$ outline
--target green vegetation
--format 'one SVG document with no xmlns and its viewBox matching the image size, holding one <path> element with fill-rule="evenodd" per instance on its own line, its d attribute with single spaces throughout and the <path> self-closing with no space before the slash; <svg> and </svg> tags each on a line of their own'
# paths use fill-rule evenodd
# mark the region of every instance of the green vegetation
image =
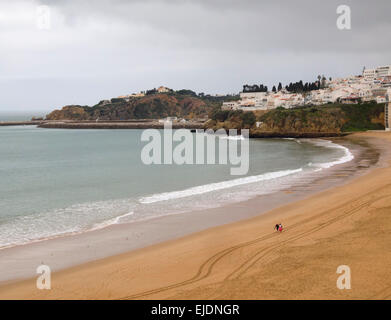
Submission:
<svg viewBox="0 0 391 320">
<path fill-rule="evenodd" d="M 320 106 L 309 106 L 287 109 L 280 107 L 270 111 L 248 112 L 243 112 L 242 110 L 232 111 L 221 110 L 220 108 L 214 108 L 209 114 L 210 121 L 207 126 L 215 129 L 220 128 L 250 128 L 250 134 L 256 136 L 264 132 L 279 134 L 319 134 L 338 134 L 347 132 L 384 129 L 384 104 L 371 103 L 366 103 L 349 105 L 343 104 L 328 104 Z M 257 120 L 261 124 L 259 128 L 254 125 Z"/>
<path fill-rule="evenodd" d="M 185 89 L 183 89 L 175 92 L 177 93 L 175 94 L 182 95 L 197 96 L 196 92 L 195 92 L 191 90 Z"/>
<path fill-rule="evenodd" d="M 241 116 L 241 120 L 242 120 L 244 125 L 247 126 L 251 126 L 255 124 L 256 120 L 256 118 L 253 112 L 244 112 Z"/>
<path fill-rule="evenodd" d="M 215 107 L 209 114 L 209 118 L 216 122 L 220 122 L 224 123 L 224 122 L 228 121 L 232 124 L 227 128 L 249 128 L 254 125 L 256 121 L 256 117 L 253 112 L 245 112 L 241 110 L 221 110 L 220 107 Z"/>
<path fill-rule="evenodd" d="M 111 101 L 111 103 L 122 103 L 126 102 L 126 100 L 122 98 L 112 98 Z"/>
<path fill-rule="evenodd" d="M 347 115 L 348 120 L 342 127 L 342 131 L 347 132 L 357 131 L 372 130 L 384 130 L 384 123 L 383 119 L 380 119 L 382 112 L 384 117 L 385 104 L 368 103 L 370 104 L 346 105 L 342 105 L 341 108 L 343 112 Z"/>
</svg>

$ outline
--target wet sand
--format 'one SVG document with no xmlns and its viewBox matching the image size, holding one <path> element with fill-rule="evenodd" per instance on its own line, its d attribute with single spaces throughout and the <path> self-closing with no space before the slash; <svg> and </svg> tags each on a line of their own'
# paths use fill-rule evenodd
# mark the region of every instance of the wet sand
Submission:
<svg viewBox="0 0 391 320">
<path fill-rule="evenodd" d="M 56 270 L 79 263 L 81 257 L 90 262 L 53 273 L 52 290 L 37 291 L 34 279 L 3 284 L 0 288 L 0 298 L 30 298 L 67 299 L 170 298 L 270 299 L 321 298 L 387 298 L 391 294 L 390 255 L 386 245 L 391 243 L 389 233 L 391 221 L 387 213 L 391 213 L 391 170 L 388 166 L 388 154 L 384 152 L 379 165 L 387 167 L 374 169 L 367 175 L 368 169 L 382 151 L 390 146 L 391 134 L 373 132 L 353 135 L 350 139 L 357 139 L 358 143 L 366 144 L 366 139 L 379 138 L 371 142 L 377 148 L 368 148 L 368 153 L 357 157 L 354 164 L 347 164 L 328 170 L 328 176 L 322 176 L 309 186 L 305 184 L 268 197 L 267 206 L 261 197 L 227 207 L 207 210 L 194 214 L 175 215 L 151 220 L 144 224 L 120 225 L 71 237 L 61 238 L 8 249 L 0 250 L 0 259 L 2 263 L 2 281 L 10 280 L 10 274 L 20 278 L 33 277 L 37 266 L 43 262 Z M 350 265 L 352 272 L 352 290 L 342 290 L 336 289 L 337 267 L 343 264 Z M 281 235 L 273 231 L 273 225 L 281 222 L 287 227 Z M 106 255 L 129 251 L 133 251 L 103 259 Z M 345 144 L 344 138 L 336 143 Z"/>
</svg>

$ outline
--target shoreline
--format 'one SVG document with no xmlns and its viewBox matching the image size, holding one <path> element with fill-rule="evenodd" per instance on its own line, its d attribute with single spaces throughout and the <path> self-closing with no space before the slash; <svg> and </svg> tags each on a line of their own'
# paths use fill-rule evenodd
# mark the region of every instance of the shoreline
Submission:
<svg viewBox="0 0 391 320">
<path fill-rule="evenodd" d="M 274 204 L 270 202 L 268 207 L 263 208 L 262 212 L 269 211 L 268 213 L 263 214 L 259 208 L 264 203 L 259 199 L 263 196 L 246 201 L 246 204 L 242 203 L 238 203 L 233 206 L 236 213 L 230 217 L 231 221 L 228 218 L 223 225 L 220 221 L 205 228 L 205 225 L 188 233 L 189 230 L 176 230 L 176 236 L 166 239 L 158 239 L 154 244 L 153 242 L 141 247 L 120 251 L 113 254 L 122 254 L 119 256 L 109 256 L 111 257 L 93 259 L 84 264 L 74 267 L 57 272 L 62 275 L 72 271 L 71 270 L 87 268 L 91 264 L 106 264 L 107 261 L 119 258 L 124 255 L 132 255 L 138 253 L 136 252 L 148 251 L 156 247 L 169 245 L 170 243 L 181 242 L 190 237 L 195 237 L 204 233 L 212 232 L 213 229 L 228 228 L 234 227 L 235 225 L 248 222 L 251 219 L 262 219 L 263 216 L 270 216 L 270 210 L 277 211 L 281 210 L 281 205 L 286 206 L 295 206 L 296 203 L 303 201 L 321 192 L 322 194 L 325 190 L 329 190 L 333 191 L 339 184 L 330 180 L 325 183 L 321 183 L 310 190 L 304 190 L 284 191 L 277 194 Z M 129 226 L 123 225 L 117 225 L 96 231 L 92 231 L 89 233 L 95 232 L 95 238 L 90 240 L 101 242 L 106 242 L 106 240 L 117 240 L 112 238 L 107 239 L 108 235 L 106 231 L 110 228 L 112 229 L 112 233 L 122 233 L 120 237 L 124 237 L 129 234 Z M 174 222 L 178 223 L 178 218 L 183 221 L 178 224 L 182 226 L 189 223 L 189 218 L 193 218 L 195 224 L 197 221 L 202 220 L 198 214 L 193 216 L 185 214 L 168 216 L 171 222 L 166 225 L 171 225 L 171 229 L 179 229 L 172 226 Z M 346 178 L 348 171 L 343 172 L 343 164 L 335 170 L 332 168 L 327 171 L 329 173 L 334 170 L 335 180 L 339 180 L 339 183 L 345 185 L 353 179 L 357 178 L 357 175 Z M 220 210 L 220 217 L 222 212 L 227 211 L 226 206 L 209 210 L 205 210 L 204 215 L 207 215 L 209 220 L 213 217 L 213 211 L 215 211 L 214 215 L 215 219 L 219 214 Z M 152 221 L 152 225 L 160 225 L 162 220 L 167 220 L 165 216 Z M 240 213 L 249 211 L 251 207 L 253 211 L 250 216 L 243 217 Z M 10 285 L 3 285 L 0 289 L 0 297 L 5 297 L 3 288 Z M 25 253 L 30 252 L 26 247 L 29 246 L 39 245 L 38 244 L 24 245 Z M 83 240 L 82 236 L 78 239 L 73 238 L 73 245 L 77 242 Z M 0 250 L 0 256 L 2 256 L 2 261 L 5 256 L 1 251 L 15 249 L 12 248 L 8 249 Z M 10 286 L 12 287 L 25 282 L 13 282 Z M 137 222 L 133 222 L 133 226 L 137 231 Z M 23 247 L 19 249 L 19 253 L 23 255 Z M 52 245 L 56 246 L 55 239 L 52 239 Z M 285 197 L 282 205 L 281 202 L 281 196 Z M 51 250 L 54 252 L 54 249 L 46 250 L 48 255 Z M 68 244 L 72 245 L 72 241 L 68 240 L 67 239 Z M 129 240 L 122 238 L 122 243 Z M 362 166 L 363 165 L 357 162 L 357 167 Z M 10 258 L 7 253 L 8 259 L 12 259 L 12 255 Z M 349 165 L 348 164 L 346 169 L 349 170 Z M 151 220 L 149 220 L 149 225 L 151 225 Z M 60 250 L 65 249 L 60 246 Z M 369 171 L 376 170 L 378 169 L 372 169 Z M 90 248 L 97 250 L 96 246 L 95 248 Z M 226 213 L 224 218 L 227 218 Z M 361 136 L 359 134 L 355 136 Z M 302 193 L 300 197 L 300 192 Z"/>
<path fill-rule="evenodd" d="M 228 201 L 224 203 L 214 206 L 210 206 L 206 208 L 188 210 L 177 213 L 167 212 L 156 216 L 152 216 L 131 221 L 120 223 L 118 221 L 127 216 L 131 216 L 134 212 L 126 213 L 95 224 L 87 228 L 76 231 L 69 231 L 59 234 L 48 235 L 47 237 L 35 238 L 23 243 L 12 243 L 4 245 L 0 245 L 0 251 L 47 241 L 69 237 L 108 228 L 115 225 L 123 225 L 128 226 L 134 223 L 147 223 L 148 221 L 163 218 L 168 216 L 181 214 L 188 215 L 197 214 L 203 211 L 215 211 L 220 208 L 225 210 L 237 205 L 244 206 L 251 209 L 254 206 L 246 203 L 254 201 L 255 198 L 259 198 L 259 202 L 265 207 L 262 212 L 268 211 L 265 208 L 270 208 L 275 206 L 275 202 L 264 198 L 277 198 L 284 203 L 284 201 L 293 201 L 290 199 L 282 200 L 278 194 L 289 192 L 287 189 L 295 188 L 296 190 L 302 186 L 304 178 L 306 183 L 310 173 L 310 181 L 316 183 L 317 180 L 322 179 L 325 172 L 315 173 L 318 171 L 327 170 L 337 165 L 345 164 L 345 166 L 352 166 L 344 163 L 352 161 L 350 157 L 355 161 L 353 156 L 348 148 L 356 147 L 349 142 L 349 145 L 345 146 L 339 141 L 317 139 L 315 140 L 310 139 L 305 142 L 316 145 L 321 145 L 326 148 L 337 149 L 345 149 L 345 155 L 339 159 L 328 163 L 319 163 L 319 169 L 308 173 L 303 177 L 294 177 L 295 181 L 291 181 L 288 186 L 282 187 L 282 189 L 268 193 L 263 193 L 236 200 L 232 202 Z M 211 183 L 207 185 L 196 186 L 181 190 L 171 191 L 167 193 L 176 193 L 185 192 L 196 188 L 229 182 L 235 182 L 235 179 Z M 187 201 L 188 196 L 181 196 L 177 201 Z M 242 184 L 225 187 L 231 189 Z M 342 167 L 338 169 L 334 168 L 331 172 L 344 169 Z M 213 192 L 220 189 L 213 189 L 204 193 Z M 355 150 L 354 153 L 362 153 L 362 150 Z M 148 195 L 146 199 L 156 196 L 157 195 Z M 330 146 L 326 146 L 323 141 L 330 143 Z M 246 219 L 246 214 L 244 214 L 242 219 Z M 253 182 L 248 182 L 243 184 L 255 183 Z M 204 192 L 200 192 L 199 195 L 203 194 Z M 315 192 L 314 189 L 311 193 Z M 346 142 L 344 139 L 342 142 Z M 255 213 L 258 214 L 257 210 Z"/>
<path fill-rule="evenodd" d="M 25 126 L 34 125 L 39 128 L 54 129 L 100 129 L 104 130 L 123 129 L 164 129 L 164 124 L 159 122 L 157 119 L 141 119 L 137 120 L 116 120 L 98 121 L 100 122 L 89 120 L 78 121 L 72 120 L 47 120 L 25 121 L 0 121 L 0 126 Z M 346 132 L 278 132 L 266 131 L 264 132 L 250 133 L 249 138 L 255 139 L 260 138 L 330 138 L 347 136 L 352 133 Z M 205 126 L 205 122 L 193 121 L 195 122 L 189 121 L 185 123 L 172 122 L 172 129 L 188 129 L 192 131 L 199 130 L 206 130 Z M 240 134 L 241 129 L 238 129 L 238 133 Z M 228 129 L 226 129 L 227 135 L 228 133 Z"/>
<path fill-rule="evenodd" d="M 130 222 L 115 224 L 110 224 L 103 227 L 56 235 L 46 238 L 36 239 L 26 243 L 9 245 L 0 248 L 0 259 L 12 273 L 0 272 L 0 285 L 4 282 L 21 280 L 33 276 L 34 266 L 44 262 L 52 266 L 53 272 L 70 267 L 145 247 L 184 236 L 210 228 L 247 219 L 257 216 L 277 207 L 284 205 L 344 182 L 346 178 L 345 169 L 350 173 L 359 174 L 357 164 L 365 147 L 361 147 L 353 152 L 358 153 L 352 161 L 357 165 L 355 169 L 350 161 L 316 172 L 311 172 L 310 181 L 313 186 L 308 189 L 306 184 L 308 177 L 304 178 L 304 183 L 299 179 L 293 185 L 272 193 L 262 194 L 248 199 L 229 203 L 219 206 L 189 211 L 182 213 L 166 214 Z M 13 261 L 26 254 L 30 257 L 30 263 L 26 263 L 31 273 L 27 273 L 26 269 L 18 273 L 15 265 L 9 261 Z M 359 147 L 346 139 L 334 141 L 338 147 L 348 143 L 348 148 Z M 337 181 L 330 181 L 329 174 L 338 176 Z M 70 247 L 79 251 L 76 255 L 69 252 Z M 106 244 L 100 239 L 109 239 L 111 244 Z M 64 253 L 58 257 L 57 246 Z M 88 242 L 87 248 L 78 244 Z M 91 251 L 99 251 L 101 254 L 96 254 Z M 81 250 L 83 258 L 78 257 Z M 185 197 L 180 201 L 187 201 Z M 181 226 L 179 230 L 174 226 Z M 117 246 L 118 250 L 112 248 Z M 56 262 L 52 260 L 56 257 Z"/>
<path fill-rule="evenodd" d="M 18 247 L 28 246 L 33 244 L 80 235 L 85 233 L 92 232 L 111 227 L 118 224 L 128 226 L 136 222 L 142 224 L 152 220 L 163 218 L 167 216 L 181 214 L 190 215 L 197 214 L 207 210 L 212 212 L 225 210 L 232 211 L 232 207 L 240 205 L 255 213 L 251 213 L 242 212 L 240 218 L 231 218 L 220 214 L 218 225 L 250 217 L 260 212 L 251 209 L 255 206 L 250 203 L 252 199 L 258 198 L 264 212 L 278 204 L 280 205 L 293 199 L 281 199 L 280 194 L 285 193 L 287 188 L 300 188 L 303 182 L 315 182 L 325 174 L 324 170 L 351 161 L 354 156 L 350 153 L 349 148 L 358 147 L 351 143 L 346 146 L 337 143 L 346 142 L 345 140 L 337 140 L 335 144 L 331 140 L 313 139 L 301 140 L 293 139 L 297 143 L 301 143 L 321 146 L 327 149 L 344 149 L 345 155 L 337 159 L 330 162 L 320 162 L 314 166 L 320 168 L 307 172 L 303 171 L 303 168 L 289 170 L 293 172 L 284 172 L 284 170 L 276 172 L 269 172 L 259 175 L 255 175 L 244 178 L 225 180 L 218 182 L 214 182 L 204 185 L 199 185 L 179 190 L 146 195 L 138 200 L 142 203 L 152 203 L 164 200 L 170 200 L 175 199 L 179 202 L 188 202 L 188 196 L 193 195 L 203 196 L 203 194 L 226 189 L 231 190 L 238 186 L 256 183 L 255 181 L 271 180 L 289 178 L 289 181 L 282 182 L 281 186 L 276 190 L 262 190 L 247 196 L 241 196 L 233 201 L 225 200 L 218 204 L 211 204 L 211 201 L 205 206 L 188 207 L 182 211 L 176 212 L 167 209 L 146 217 L 140 217 L 123 222 L 118 221 L 127 216 L 132 216 L 135 212 L 131 211 L 96 223 L 92 223 L 88 226 L 79 229 L 71 228 L 60 233 L 54 233 L 39 237 L 31 237 L 20 240 L 11 241 L 0 245 L 0 250 L 6 250 Z M 160 195 L 168 196 L 168 199 L 159 199 Z M 270 174 L 277 174 L 275 177 L 264 177 Z M 0 284 L 3 279 L 0 274 Z M 232 183 L 228 186 L 221 184 Z M 194 230 L 187 230 L 188 234 Z M 198 200 L 192 198 L 193 202 Z M 362 149 L 357 151 L 362 153 Z M 241 180 L 251 178 L 246 181 Z M 201 190 L 206 187 L 207 190 Z M 281 171 L 282 175 L 278 176 Z M 313 166 L 310 162 L 309 166 Z M 158 199 L 153 199 L 157 196 Z"/>
</svg>

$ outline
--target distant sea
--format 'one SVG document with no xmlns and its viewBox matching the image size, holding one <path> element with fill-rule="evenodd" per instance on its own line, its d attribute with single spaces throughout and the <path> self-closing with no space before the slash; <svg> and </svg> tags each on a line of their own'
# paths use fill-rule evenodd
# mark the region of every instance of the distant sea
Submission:
<svg viewBox="0 0 391 320">
<path fill-rule="evenodd" d="M 0 127 L 0 248 L 75 233 L 102 228 L 112 224 L 137 221 L 170 214 L 196 214 L 195 211 L 224 205 L 279 191 L 301 183 L 310 183 L 315 172 L 326 170 L 331 166 L 351 160 L 353 156 L 347 148 L 325 140 L 267 139 L 250 139 L 250 170 L 246 176 L 230 176 L 230 165 L 143 165 L 140 156 L 143 145 L 140 138 L 142 130 L 85 130 L 45 129 L 32 126 Z M 25 120 L 32 115 L 6 117 L 0 119 L 15 120 Z"/>
<path fill-rule="evenodd" d="M 0 109 L 0 121 L 28 121 L 32 119 L 32 117 L 44 117 L 48 112 L 41 111 L 31 112 L 20 112 L 2 111 Z"/>
</svg>

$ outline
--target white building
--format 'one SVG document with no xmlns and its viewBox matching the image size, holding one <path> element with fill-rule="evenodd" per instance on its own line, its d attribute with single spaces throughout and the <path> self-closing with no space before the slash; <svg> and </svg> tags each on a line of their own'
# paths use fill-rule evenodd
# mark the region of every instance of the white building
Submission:
<svg viewBox="0 0 391 320">
<path fill-rule="evenodd" d="M 247 108 L 253 108 L 253 110 L 267 110 L 268 108 L 268 102 L 270 98 L 270 94 L 267 92 L 241 92 L 240 95 L 241 100 L 240 101 L 240 108 L 244 110 L 250 110 Z"/>
<path fill-rule="evenodd" d="M 138 93 L 134 93 L 129 96 L 133 97 L 144 97 L 145 96 L 145 92 L 140 92 Z"/>
<path fill-rule="evenodd" d="M 381 66 L 376 68 L 376 73 L 377 77 L 382 78 L 389 76 L 391 76 L 391 65 L 386 65 L 388 66 Z"/>
<path fill-rule="evenodd" d="M 381 78 L 390 77 L 391 75 L 391 65 L 387 65 L 385 66 L 380 66 L 376 68 L 368 69 L 364 69 L 363 73 L 363 77 L 367 83 L 373 83 L 375 82 L 379 83 Z"/>
<path fill-rule="evenodd" d="M 229 102 L 223 102 L 222 109 L 223 110 L 235 110 L 239 108 L 240 107 L 240 103 L 236 101 L 231 101 Z"/>
<path fill-rule="evenodd" d="M 223 109 L 239 109 L 248 111 L 259 110 L 269 110 L 279 107 L 290 108 L 307 105 L 323 105 L 329 103 L 334 103 L 343 101 L 345 103 L 356 103 L 374 100 L 380 103 L 384 103 L 386 89 L 391 88 L 391 65 L 368 69 L 364 69 L 362 76 L 351 76 L 343 78 L 337 78 L 327 82 L 327 87 L 323 89 L 315 90 L 303 93 L 295 93 L 289 92 L 284 89 L 278 92 L 240 92 L 240 101 L 223 103 Z"/>
<path fill-rule="evenodd" d="M 380 84 L 383 87 L 391 87 L 391 76 L 388 76 L 384 77 Z"/>
<path fill-rule="evenodd" d="M 117 98 L 125 99 L 125 100 L 129 101 L 131 97 L 132 98 L 143 97 L 145 96 L 145 93 L 144 92 L 140 92 L 138 93 L 134 93 L 126 95 L 118 96 Z"/>
<path fill-rule="evenodd" d="M 363 73 L 363 75 L 364 79 L 368 82 L 373 82 L 376 77 L 376 69 L 365 69 Z"/>
<path fill-rule="evenodd" d="M 161 87 L 157 88 L 157 92 L 160 93 L 166 93 L 172 91 L 171 89 L 163 86 L 159 86 Z"/>
<path fill-rule="evenodd" d="M 167 117 L 164 119 L 159 119 L 158 122 L 161 123 L 168 123 L 177 122 L 178 120 L 178 118 L 176 117 Z"/>
<path fill-rule="evenodd" d="M 368 101 L 373 100 L 373 98 L 372 91 L 368 89 L 362 89 L 364 90 L 359 90 L 358 95 L 362 100 L 363 101 Z"/>
<path fill-rule="evenodd" d="M 381 103 L 385 103 L 387 101 L 385 96 L 378 96 L 377 98 L 376 96 L 376 101 L 378 104 Z"/>
</svg>

